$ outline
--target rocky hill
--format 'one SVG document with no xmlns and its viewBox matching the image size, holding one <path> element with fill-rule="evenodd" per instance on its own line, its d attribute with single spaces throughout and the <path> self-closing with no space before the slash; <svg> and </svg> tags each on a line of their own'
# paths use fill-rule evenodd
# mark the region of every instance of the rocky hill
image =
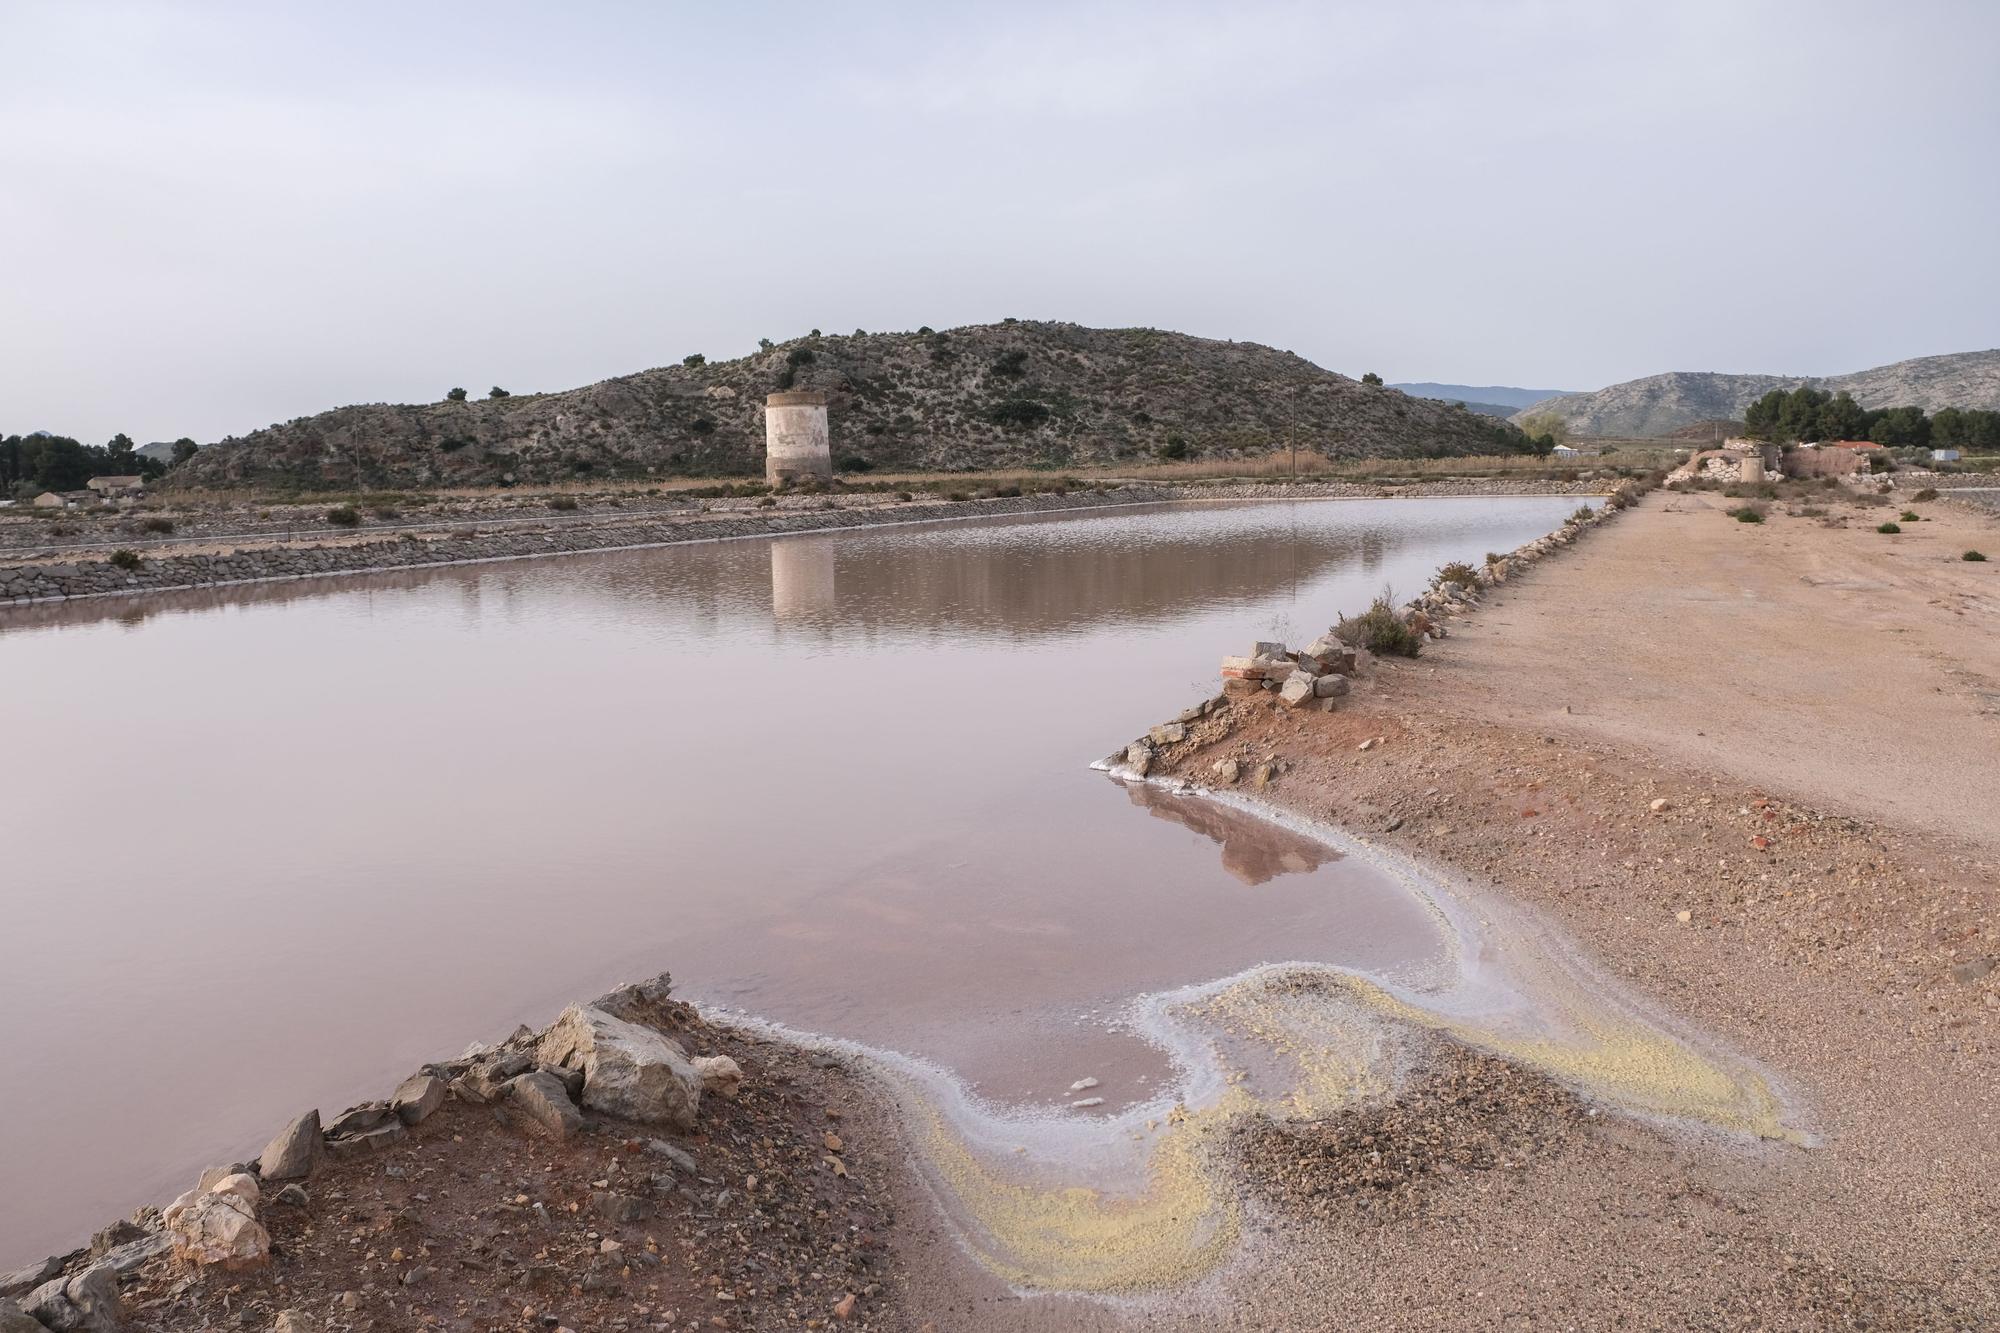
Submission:
<svg viewBox="0 0 2000 1333">
<path fill-rule="evenodd" d="M 1452 401 L 1465 401 L 1468 405 L 1483 404 L 1506 407 L 1510 410 L 1520 410 L 1545 399 L 1568 394 L 1567 390 L 1521 388 L 1513 386 L 1476 386 L 1431 382 L 1401 382 L 1390 385 L 1413 396 Z"/>
<path fill-rule="evenodd" d="M 1590 393 L 1563 395 L 1534 404 L 1511 418 L 1518 423 L 1533 413 L 1552 412 L 1568 422 L 1572 435 L 1657 438 L 1706 419 L 1740 419 L 1747 407 L 1772 389 L 1791 389 L 1805 383 L 1832 392 L 1847 391 L 1864 407 L 1918 406 L 1930 412 L 1946 407 L 2000 409 L 2000 349 L 1911 359 L 1868 370 L 1829 377 L 1811 377 L 1701 372 L 1676 372 L 1629 381 Z"/>
<path fill-rule="evenodd" d="M 339 408 L 219 442 L 174 471 L 172 481 L 183 486 L 263 485 L 315 489 L 529 483 L 595 477 L 758 474 L 763 466 L 763 396 L 784 387 L 829 391 L 834 458 L 848 467 L 943 470 L 1029 465 L 1067 466 L 1178 454 L 1200 457 L 1263 451 L 1284 443 L 1295 424 L 1299 446 L 1337 457 L 1443 456 L 1516 450 L 1526 443 L 1517 427 L 1457 407 L 1358 382 L 1272 348 L 1147 329 L 1098 330 L 1062 323 L 1010 321 L 938 332 L 806 336 L 733 361 L 655 368 L 570 391 L 414 405 L 372 404 Z"/>
</svg>

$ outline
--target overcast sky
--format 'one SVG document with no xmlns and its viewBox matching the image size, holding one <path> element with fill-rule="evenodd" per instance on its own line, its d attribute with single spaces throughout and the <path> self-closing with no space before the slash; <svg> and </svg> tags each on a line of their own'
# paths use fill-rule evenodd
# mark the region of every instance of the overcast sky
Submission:
<svg viewBox="0 0 2000 1333">
<path fill-rule="evenodd" d="M 1013 316 L 1154 327 L 1276 344 L 1347 374 L 1580 389 L 1674 368 L 1835 374 L 1913 355 L 2000 346 L 2000 5 L 1987 0 L 1656 3 L 924 4 L 227 4 L 0 0 L 0 430 L 210 440 L 349 401 L 428 401 L 452 386 L 559 389 L 705 352 L 713 360 L 807 331 L 941 327 Z"/>
</svg>

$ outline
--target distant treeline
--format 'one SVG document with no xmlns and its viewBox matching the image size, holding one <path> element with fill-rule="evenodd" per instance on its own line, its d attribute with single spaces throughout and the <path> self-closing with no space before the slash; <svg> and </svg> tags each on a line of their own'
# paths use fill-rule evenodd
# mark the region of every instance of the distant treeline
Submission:
<svg viewBox="0 0 2000 1333">
<path fill-rule="evenodd" d="M 167 465 L 138 453 L 132 439 L 121 432 L 103 446 L 86 445 L 68 437 L 39 433 L 0 437 L 0 497 L 26 492 L 80 490 L 91 477 L 137 475 L 151 480 L 165 473 Z M 175 462 L 194 453 L 196 446 L 192 440 L 176 441 Z"/>
<path fill-rule="evenodd" d="M 1943 408 L 1931 415 L 1914 406 L 1864 409 L 1845 390 L 1835 394 L 1805 386 L 1789 391 L 1774 389 L 1752 404 L 1744 414 L 1746 433 L 1753 438 L 1779 442 L 1866 440 L 1889 447 L 1926 447 L 2000 451 L 2000 412 L 1975 409 Z"/>
</svg>

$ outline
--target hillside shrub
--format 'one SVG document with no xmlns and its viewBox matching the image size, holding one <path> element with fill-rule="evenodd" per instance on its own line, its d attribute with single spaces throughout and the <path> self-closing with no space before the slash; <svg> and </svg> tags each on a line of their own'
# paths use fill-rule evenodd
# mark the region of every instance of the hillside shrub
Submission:
<svg viewBox="0 0 2000 1333">
<path fill-rule="evenodd" d="M 1876 530 L 1878 533 L 1891 535 L 1900 533 L 1901 529 L 1898 523 L 1894 522 L 1886 522 L 1879 525 Z"/>
<path fill-rule="evenodd" d="M 135 552 L 128 549 L 121 548 L 113 552 L 109 558 L 109 562 L 115 567 L 123 570 L 130 571 L 138 569 L 142 563 L 141 557 Z"/>
<path fill-rule="evenodd" d="M 1762 504 L 1745 504 L 1727 511 L 1729 516 L 1742 523 L 1759 524 L 1765 522 L 1766 510 Z"/>
<path fill-rule="evenodd" d="M 1905 510 L 1899 516 L 1899 521 L 1904 522 L 1917 522 L 1922 521 L 1921 516 L 1913 511 Z"/>
<path fill-rule="evenodd" d="M 341 527 L 356 527 L 362 522 L 362 515 L 353 505 L 341 505 L 326 511 L 325 520 L 330 525 Z"/>
<path fill-rule="evenodd" d="M 1464 562 L 1450 562 L 1439 569 L 1437 576 L 1438 583 L 1455 583 L 1467 589 L 1475 589 L 1478 585 L 1477 573 L 1472 566 Z"/>
<path fill-rule="evenodd" d="M 1189 447 L 1184 438 L 1177 435 L 1170 438 L 1156 450 L 1156 456 L 1163 460 L 1171 461 L 1185 459 L 1189 453 Z"/>
<path fill-rule="evenodd" d="M 1966 562 L 1985 562 L 1988 558 L 1980 551 L 1975 549 L 1968 550 L 1962 555 L 1961 559 Z"/>
<path fill-rule="evenodd" d="M 550 498 L 547 503 L 551 510 L 564 512 L 575 511 L 579 508 L 579 503 L 575 497 L 567 495 L 557 495 Z"/>
<path fill-rule="evenodd" d="M 1045 404 L 1033 399 L 1016 398 L 1002 401 L 990 408 L 987 415 L 992 422 L 1005 428 L 1027 429 L 1040 425 L 1051 417 L 1051 409 Z"/>
<path fill-rule="evenodd" d="M 140 525 L 141 530 L 148 533 L 169 534 L 175 530 L 175 524 L 172 519 L 154 515 L 143 520 Z"/>
<path fill-rule="evenodd" d="M 1420 655 L 1423 639 L 1394 609 L 1391 591 L 1385 589 L 1371 604 L 1367 611 L 1358 616 L 1343 615 L 1334 627 L 1334 634 L 1344 642 L 1380 655 L 1394 655 L 1414 658 Z"/>
<path fill-rule="evenodd" d="M 1939 492 L 1934 488 L 1925 487 L 1915 492 L 1912 497 L 1912 502 L 1921 502 L 1934 501 L 1939 498 Z"/>
</svg>

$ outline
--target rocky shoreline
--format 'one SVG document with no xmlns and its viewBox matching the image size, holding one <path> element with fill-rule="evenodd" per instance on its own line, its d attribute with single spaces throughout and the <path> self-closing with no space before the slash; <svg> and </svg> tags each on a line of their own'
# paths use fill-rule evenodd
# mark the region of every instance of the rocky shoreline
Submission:
<svg viewBox="0 0 2000 1333">
<path fill-rule="evenodd" d="M 146 1207 L 100 1231 L 87 1247 L 0 1275 L 0 1333 L 153 1333 L 209 1327 L 320 1333 L 427 1326 L 508 1327 L 563 1329 L 873 1325 L 892 1275 L 882 1237 L 893 1223 L 890 1142 L 871 1096 L 841 1064 L 708 1023 L 690 1006 L 672 999 L 666 974 L 566 1009 L 552 1024 L 422 1066 L 386 1097 L 352 1106 L 323 1122 L 316 1108 L 281 1128 L 256 1158 L 212 1167 L 166 1208 Z"/>
<path fill-rule="evenodd" d="M 1222 693 L 1154 727 L 1102 762 L 1102 768 L 1143 779 L 1170 748 L 1191 748 L 1214 737 L 1189 730 L 1230 703 L 1233 697 L 1266 691 L 1276 695 L 1275 706 L 1333 713 L 1349 693 L 1349 680 L 1368 667 L 1385 648 L 1384 636 L 1407 644 L 1401 655 L 1416 657 L 1415 643 L 1448 637 L 1447 620 L 1478 608 L 1486 591 L 1524 574 L 1539 562 L 1574 545 L 1581 536 L 1626 510 L 1656 485 L 1651 479 L 1621 484 L 1600 507 L 1579 507 L 1558 529 L 1503 554 L 1489 553 L 1482 566 L 1448 565 L 1434 575 L 1424 593 L 1392 612 L 1379 607 L 1375 623 L 1367 616 L 1347 618 L 1301 649 L 1289 650 L 1282 642 L 1256 642 L 1248 654 L 1221 659 Z M 1274 775 L 1269 763 L 1250 770 L 1230 759 L 1214 764 L 1214 775 L 1224 786 L 1234 786 L 1248 771 L 1260 788 Z"/>
<path fill-rule="evenodd" d="M 1066 512 L 1192 500 L 1408 498 L 1603 494 L 1605 483 L 1586 481 L 1493 482 L 1461 480 L 1388 487 L 1341 482 L 1153 486 L 1129 485 L 1106 489 L 935 501 L 898 501 L 872 495 L 857 503 L 824 502 L 824 509 L 762 512 L 754 505 L 713 506 L 706 511 L 623 519 L 608 515 L 600 522 L 490 532 L 450 527 L 372 538 L 320 538 L 298 543 L 215 543 L 215 550 L 106 553 L 100 558 L 0 564 L 0 606 L 36 603 L 501 561 L 912 523 Z"/>
</svg>

